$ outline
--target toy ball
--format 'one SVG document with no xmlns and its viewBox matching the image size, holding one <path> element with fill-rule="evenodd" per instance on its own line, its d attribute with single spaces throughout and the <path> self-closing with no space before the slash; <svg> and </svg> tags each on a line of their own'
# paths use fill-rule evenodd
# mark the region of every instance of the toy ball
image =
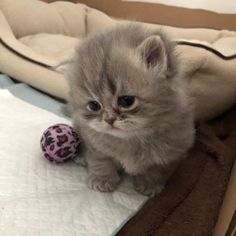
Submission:
<svg viewBox="0 0 236 236">
<path fill-rule="evenodd" d="M 45 130 L 41 138 L 40 142 L 44 157 L 50 161 L 51 162 L 58 163 L 62 163 L 70 159 L 73 159 L 76 155 L 78 151 L 78 147 L 80 142 L 80 140 L 77 133 L 73 130 L 73 128 L 66 124 L 57 124 L 52 126 L 51 126 Z"/>
</svg>

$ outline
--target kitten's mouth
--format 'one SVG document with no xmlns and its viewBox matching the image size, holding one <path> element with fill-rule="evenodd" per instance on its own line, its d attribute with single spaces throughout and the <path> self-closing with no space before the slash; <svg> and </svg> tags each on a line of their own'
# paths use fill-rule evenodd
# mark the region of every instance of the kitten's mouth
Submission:
<svg viewBox="0 0 236 236">
<path fill-rule="evenodd" d="M 108 133 L 114 133 L 119 132 L 117 133 L 123 132 L 121 133 L 126 132 L 121 128 L 119 127 L 114 124 L 110 125 L 109 125 L 106 130 Z"/>
<path fill-rule="evenodd" d="M 109 128 L 111 130 L 121 130 L 121 129 L 114 125 L 110 125 Z"/>
</svg>

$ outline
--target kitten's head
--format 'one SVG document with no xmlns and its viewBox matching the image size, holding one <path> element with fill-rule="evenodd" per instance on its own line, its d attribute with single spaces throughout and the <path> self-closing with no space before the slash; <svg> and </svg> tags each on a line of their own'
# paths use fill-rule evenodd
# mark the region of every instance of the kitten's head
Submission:
<svg viewBox="0 0 236 236">
<path fill-rule="evenodd" d="M 69 75 L 71 90 L 71 101 L 73 106 L 75 122 L 80 122 L 99 132 L 108 134 L 119 137 L 128 137 L 150 132 L 167 121 L 173 112 L 176 112 L 176 105 L 178 101 L 176 90 L 173 88 L 176 75 L 176 68 L 174 61 L 173 48 L 169 41 L 160 33 L 154 34 L 149 34 L 136 26 L 118 29 L 100 35 L 94 36 L 88 39 L 78 48 L 75 59 L 72 65 Z"/>
</svg>

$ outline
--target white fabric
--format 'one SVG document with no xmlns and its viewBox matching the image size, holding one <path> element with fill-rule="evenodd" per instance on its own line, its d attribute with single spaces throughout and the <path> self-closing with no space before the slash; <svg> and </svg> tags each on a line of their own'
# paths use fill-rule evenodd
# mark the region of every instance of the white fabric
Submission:
<svg viewBox="0 0 236 236">
<path fill-rule="evenodd" d="M 88 189 L 85 182 L 87 174 L 85 169 L 73 163 L 68 163 L 60 165 L 52 164 L 42 157 L 39 142 L 41 134 L 48 126 L 58 123 L 69 123 L 68 121 L 58 117 L 53 114 L 24 102 L 14 97 L 4 90 L 0 90 L 0 191 L 0 235 L 3 236 L 74 236 L 102 236 L 111 235 L 117 227 L 140 207 L 147 198 L 138 194 L 134 191 L 128 178 L 123 182 L 118 191 L 111 193 L 102 193 L 93 191 Z"/>
</svg>

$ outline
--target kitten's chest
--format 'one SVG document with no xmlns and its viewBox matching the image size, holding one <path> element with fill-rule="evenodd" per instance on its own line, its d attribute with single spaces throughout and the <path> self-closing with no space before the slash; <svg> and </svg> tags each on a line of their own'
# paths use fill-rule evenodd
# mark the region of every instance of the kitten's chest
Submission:
<svg viewBox="0 0 236 236">
<path fill-rule="evenodd" d="M 134 152 L 135 148 L 128 142 L 125 140 L 119 139 L 111 136 L 103 135 L 97 135 L 95 134 L 90 140 L 91 144 L 99 151 L 103 153 L 108 156 L 115 157 L 119 156 L 130 155 Z"/>
<path fill-rule="evenodd" d="M 94 139 L 91 140 L 94 147 L 99 151 L 112 158 L 119 163 L 120 163 L 123 168 L 130 174 L 136 174 L 144 172 L 149 166 L 153 165 L 154 161 L 153 160 L 155 150 L 151 149 L 148 145 L 135 141 L 130 142 L 126 140 L 118 139 L 111 137 L 96 137 L 96 139 L 94 135 Z"/>
</svg>

